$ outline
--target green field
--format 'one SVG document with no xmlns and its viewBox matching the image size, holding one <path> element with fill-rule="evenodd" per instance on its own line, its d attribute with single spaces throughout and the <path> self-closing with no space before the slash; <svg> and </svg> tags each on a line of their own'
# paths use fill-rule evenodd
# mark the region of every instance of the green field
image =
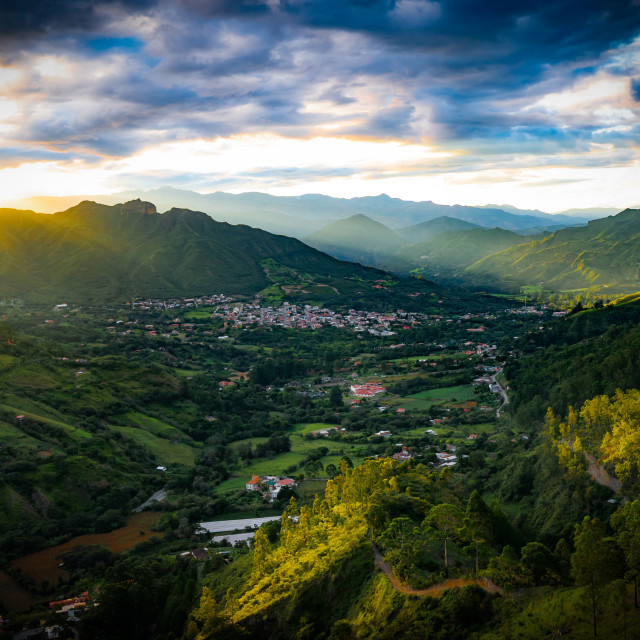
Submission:
<svg viewBox="0 0 640 640">
<path fill-rule="evenodd" d="M 292 452 L 280 453 L 269 459 L 256 460 L 234 472 L 234 476 L 221 483 L 215 490 L 222 492 L 243 489 L 246 483 L 254 475 L 282 475 L 285 468 L 299 463 L 310 451 L 326 445 L 329 449 L 329 454 L 320 459 L 324 467 L 331 463 L 339 467 L 341 458 L 345 455 L 350 457 L 354 465 L 360 465 L 364 458 L 354 453 L 362 448 L 362 445 L 348 445 L 340 443 L 334 443 L 326 439 L 321 439 L 309 441 L 293 437 L 292 442 Z M 237 441 L 234 445 L 244 442 L 251 442 L 255 444 L 261 438 L 251 438 L 241 441 Z M 293 475 L 304 473 L 303 469 L 295 471 Z"/>
<path fill-rule="evenodd" d="M 11 442 L 11 446 L 20 449 L 38 449 L 42 443 L 38 440 L 26 434 L 17 427 L 4 422 L 0 422 L 0 442 Z"/>
<path fill-rule="evenodd" d="M 426 360 L 428 362 L 435 362 L 443 360 L 456 359 L 462 359 L 470 357 L 463 352 L 457 353 L 444 353 L 415 356 L 411 356 L 403 358 L 390 359 L 386 361 L 393 364 L 412 363 L 422 360 Z"/>
<path fill-rule="evenodd" d="M 460 385 L 424 391 L 408 396 L 408 398 L 425 399 L 433 400 L 435 402 L 448 402 L 453 401 L 462 402 L 474 399 L 473 398 L 473 386 L 469 385 Z"/>
<path fill-rule="evenodd" d="M 55 419 L 50 418 L 18 408 L 8 405 L 0 404 L 0 409 L 2 409 L 19 415 L 21 414 L 30 419 L 58 427 L 67 431 L 70 437 L 77 439 L 87 439 L 92 438 L 91 434 L 83 430 Z"/>
<path fill-rule="evenodd" d="M 130 411 L 126 415 L 127 421 L 132 424 L 161 438 L 181 438 L 191 440 L 183 432 L 165 422 L 142 413 Z"/>
<path fill-rule="evenodd" d="M 158 463 L 165 464 L 179 463 L 188 466 L 194 466 L 198 451 L 190 446 L 180 443 L 173 443 L 141 429 L 133 427 L 117 426 L 110 427 L 142 445 L 154 454 Z"/>
<path fill-rule="evenodd" d="M 4 354 L 0 354 L 0 369 L 4 369 L 13 366 L 19 360 L 15 357 L 10 355 Z"/>
<path fill-rule="evenodd" d="M 213 307 L 203 307 L 196 310 L 191 310 L 184 313 L 183 316 L 184 320 L 205 319 L 209 319 L 213 311 Z"/>
<path fill-rule="evenodd" d="M 287 430 L 297 434 L 308 434 L 316 431 L 338 426 L 336 424 L 322 423 L 299 423 Z"/>
<path fill-rule="evenodd" d="M 16 407 L 21 407 L 23 412 L 29 412 L 41 416 L 55 420 L 62 420 L 63 416 L 58 411 L 47 405 L 28 398 L 11 394 L 4 395 L 5 402 L 10 405 Z"/>
<path fill-rule="evenodd" d="M 443 404 L 455 404 L 473 400 L 474 396 L 474 389 L 472 385 L 459 385 L 455 386 L 434 389 L 413 394 L 392 402 L 392 405 L 397 408 L 403 408 L 409 410 L 427 410 L 434 405 Z"/>
</svg>

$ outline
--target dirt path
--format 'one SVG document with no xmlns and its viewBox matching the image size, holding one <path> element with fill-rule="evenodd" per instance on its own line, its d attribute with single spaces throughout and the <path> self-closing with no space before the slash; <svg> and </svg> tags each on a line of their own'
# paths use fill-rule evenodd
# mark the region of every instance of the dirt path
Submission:
<svg viewBox="0 0 640 640">
<path fill-rule="evenodd" d="M 594 481 L 599 484 L 607 487 L 617 494 L 619 494 L 621 489 L 621 484 L 619 480 L 610 476 L 602 466 L 598 465 L 594 457 L 590 454 L 586 452 L 583 452 L 588 464 L 587 471 Z"/>
<path fill-rule="evenodd" d="M 415 595 L 431 597 L 438 597 L 445 591 L 449 589 L 476 584 L 489 593 L 501 593 L 502 589 L 498 587 L 486 578 L 480 579 L 461 578 L 449 579 L 445 581 L 431 586 L 425 589 L 413 589 L 400 583 L 395 576 L 390 565 L 383 560 L 382 556 L 376 546 L 372 543 L 372 547 L 374 554 L 374 565 L 386 575 L 394 588 L 401 593 L 409 595 Z"/>
<path fill-rule="evenodd" d="M 621 488 L 621 484 L 619 480 L 609 475 L 602 465 L 599 465 L 593 455 L 583 450 L 583 453 L 588 464 L 587 471 L 593 480 L 597 483 L 608 488 L 615 493 L 619 495 Z M 575 450 L 573 441 L 562 440 L 562 442 L 566 444 L 568 443 L 572 450 Z"/>
</svg>

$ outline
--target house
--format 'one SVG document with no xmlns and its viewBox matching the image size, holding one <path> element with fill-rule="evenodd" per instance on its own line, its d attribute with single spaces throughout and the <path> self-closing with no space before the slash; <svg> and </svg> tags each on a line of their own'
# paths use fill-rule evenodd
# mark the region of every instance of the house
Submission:
<svg viewBox="0 0 640 640">
<path fill-rule="evenodd" d="M 435 454 L 439 462 L 439 466 L 451 466 L 455 465 L 457 461 L 457 457 L 452 454 L 438 452 Z"/>
<path fill-rule="evenodd" d="M 260 491 L 265 499 L 267 496 L 272 503 L 282 488 L 287 487 L 296 487 L 296 482 L 291 478 L 281 478 L 277 476 L 264 476 L 260 477 L 255 474 L 250 481 L 245 485 L 247 491 Z"/>
<path fill-rule="evenodd" d="M 381 437 L 387 438 L 391 436 L 391 432 L 386 430 L 382 430 L 373 435 L 379 436 L 383 436 Z"/>
<path fill-rule="evenodd" d="M 392 458 L 398 461 L 402 462 L 411 459 L 413 456 L 409 451 L 407 446 L 403 445 L 401 451 L 393 455 Z"/>
</svg>

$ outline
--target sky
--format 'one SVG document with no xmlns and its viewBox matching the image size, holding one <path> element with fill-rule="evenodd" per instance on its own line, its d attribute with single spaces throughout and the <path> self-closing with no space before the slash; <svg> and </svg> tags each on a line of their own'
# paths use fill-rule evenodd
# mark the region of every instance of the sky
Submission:
<svg viewBox="0 0 640 640">
<path fill-rule="evenodd" d="M 277 195 L 317 193 L 346 198 L 383 193 L 407 200 L 430 200 L 444 204 L 503 204 L 554 211 L 575 207 L 623 207 L 640 204 L 640 0 L 267 0 L 2 0 L 0 7 L 0 198 L 5 200 L 38 195 L 103 194 L 168 185 L 203 193 L 259 191 Z"/>
</svg>

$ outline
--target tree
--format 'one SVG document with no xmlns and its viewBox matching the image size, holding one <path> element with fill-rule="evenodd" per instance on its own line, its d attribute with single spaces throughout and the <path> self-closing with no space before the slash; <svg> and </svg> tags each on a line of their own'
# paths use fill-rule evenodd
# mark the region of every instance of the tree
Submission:
<svg viewBox="0 0 640 640">
<path fill-rule="evenodd" d="M 256 530 L 253 542 L 254 555 L 253 558 L 253 571 L 255 576 L 260 577 L 265 574 L 267 562 L 267 558 L 270 548 L 269 540 L 265 531 L 264 531 L 262 527 Z"/>
<path fill-rule="evenodd" d="M 492 536 L 493 526 L 493 514 L 491 510 L 484 501 L 477 490 L 474 490 L 469 498 L 465 515 L 463 533 L 472 543 L 475 557 L 475 570 L 477 575 L 479 571 L 479 553 L 483 543 L 487 543 Z"/>
<path fill-rule="evenodd" d="M 633 578 L 634 588 L 634 606 L 638 609 L 638 577 L 640 573 L 640 500 L 636 500 L 632 502 L 628 502 L 614 513 L 611 519 L 611 523 L 617 534 L 617 541 L 624 554 L 628 575 Z"/>
<path fill-rule="evenodd" d="M 590 605 L 593 624 L 593 635 L 597 637 L 597 615 L 604 588 L 612 580 L 616 578 L 621 568 L 619 548 L 612 538 L 607 538 L 604 523 L 598 519 L 585 516 L 583 522 L 575 527 L 574 541 L 575 553 L 571 555 L 572 572 L 577 584 L 585 589 Z"/>
<path fill-rule="evenodd" d="M 325 467 L 325 471 L 327 475 L 330 479 L 332 479 L 338 474 L 338 470 L 336 466 L 334 464 L 330 463 Z"/>
<path fill-rule="evenodd" d="M 448 552 L 447 547 L 448 541 L 457 536 L 461 527 L 463 520 L 463 513 L 458 507 L 452 504 L 442 503 L 431 508 L 430 512 L 424 522 L 429 527 L 436 531 L 438 536 L 444 543 L 444 556 L 445 574 L 448 578 Z"/>
<path fill-rule="evenodd" d="M 521 564 L 524 571 L 530 578 L 535 585 L 545 584 L 551 581 L 555 582 L 558 576 L 556 571 L 557 559 L 555 555 L 544 544 L 537 542 L 531 542 L 524 546 L 521 552 Z"/>
<path fill-rule="evenodd" d="M 342 393 L 340 387 L 336 385 L 332 387 L 330 391 L 329 398 L 330 402 L 333 407 L 338 408 L 343 406 L 343 400 Z"/>
<path fill-rule="evenodd" d="M 312 460 L 307 462 L 304 467 L 305 473 L 309 476 L 313 477 L 317 477 L 320 471 L 324 470 L 322 463 L 318 460 Z"/>
</svg>

